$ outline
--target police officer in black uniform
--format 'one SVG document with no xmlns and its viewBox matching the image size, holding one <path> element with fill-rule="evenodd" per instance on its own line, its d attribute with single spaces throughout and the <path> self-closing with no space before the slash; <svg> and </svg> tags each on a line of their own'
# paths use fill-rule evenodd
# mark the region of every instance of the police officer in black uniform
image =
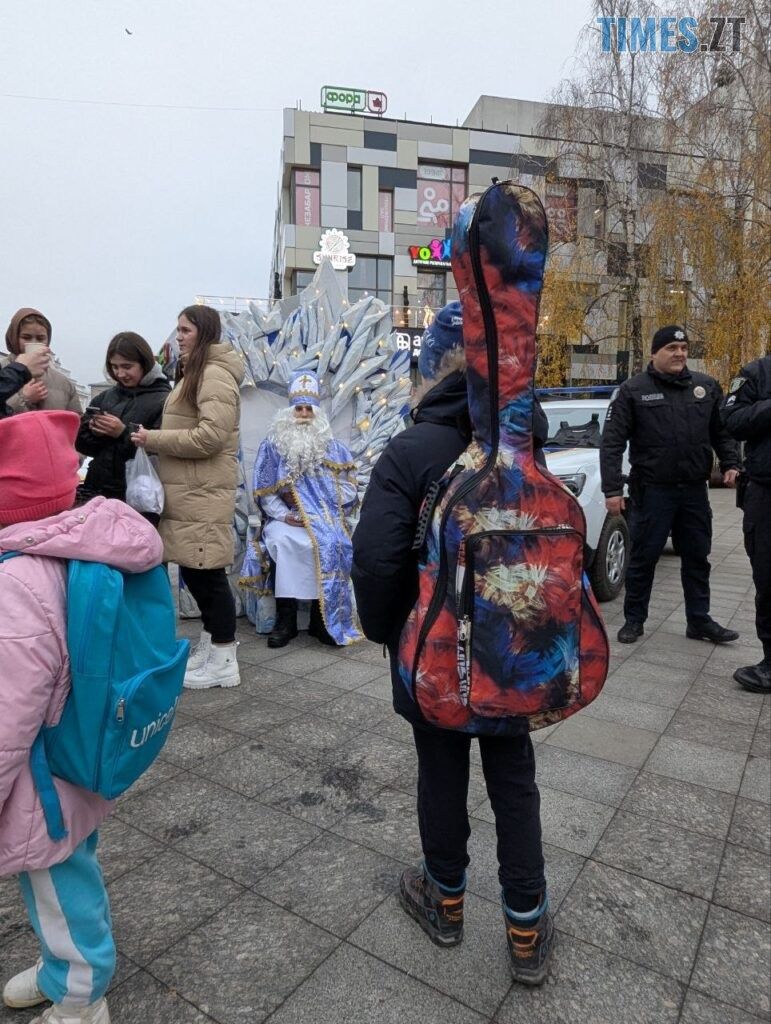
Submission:
<svg viewBox="0 0 771 1024">
<path fill-rule="evenodd" d="M 720 411 L 723 390 L 712 377 L 687 369 L 688 341 L 685 330 L 675 324 L 659 328 L 652 341 L 652 359 L 646 370 L 623 382 L 609 406 L 601 442 L 601 475 L 608 513 L 618 516 L 626 507 L 621 461 L 628 441 L 630 445 L 631 474 L 629 479 L 631 552 L 624 606 L 625 623 L 617 635 L 621 643 L 633 643 L 643 634 L 656 565 L 670 532 L 681 557 L 681 576 L 685 599 L 688 637 L 722 643 L 737 640 L 739 634 L 718 624 L 709 615 L 710 598 L 709 579 L 712 524 L 707 485 L 713 462 L 713 449 L 717 453 L 725 484 L 733 486 L 739 473 L 738 447 L 721 424 Z"/>
<path fill-rule="evenodd" d="M 722 422 L 735 439 L 745 442 L 744 469 L 738 485 L 737 504 L 744 509 L 743 524 L 745 547 L 751 563 L 756 593 L 756 624 L 758 637 L 763 645 L 764 657 L 760 664 L 738 668 L 733 676 L 744 688 L 753 692 L 771 693 L 771 356 L 766 356 L 745 366 L 731 383 L 721 410 Z"/>
</svg>

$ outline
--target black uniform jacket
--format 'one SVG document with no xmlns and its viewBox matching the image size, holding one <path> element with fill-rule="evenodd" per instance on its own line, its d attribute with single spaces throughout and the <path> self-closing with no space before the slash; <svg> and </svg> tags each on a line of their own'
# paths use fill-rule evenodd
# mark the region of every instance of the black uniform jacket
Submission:
<svg viewBox="0 0 771 1024">
<path fill-rule="evenodd" d="M 631 478 L 633 485 L 671 485 L 706 481 L 710 475 L 713 463 L 712 449 L 717 453 L 722 472 L 739 466 L 738 447 L 721 423 L 720 406 L 723 396 L 719 383 L 708 375 L 686 369 L 676 376 L 661 374 L 651 364 L 645 371 L 630 378 L 621 385 L 609 406 L 602 436 L 600 461 L 603 493 L 609 497 L 623 494 L 622 459 L 626 444 L 630 443 Z"/>
<path fill-rule="evenodd" d="M 147 429 L 160 428 L 163 408 L 171 387 L 160 366 L 156 365 L 135 389 L 127 389 L 117 384 L 96 396 L 90 404 L 122 420 L 127 425 L 118 439 L 95 434 L 88 427 L 90 416 L 87 412 L 82 419 L 75 446 L 80 453 L 92 457 L 83 486 L 84 496 L 102 495 L 106 497 L 124 499 L 126 491 L 125 467 L 128 461 L 134 457 L 137 449 L 130 440 L 130 423 L 139 423 Z"/>
<path fill-rule="evenodd" d="M 27 367 L 20 363 L 12 362 L 0 369 L 0 418 L 11 415 L 12 411 L 6 404 L 7 400 L 15 394 L 27 383 L 33 378 Z"/>
<path fill-rule="evenodd" d="M 465 375 L 458 370 L 445 378 L 427 393 L 413 414 L 415 425 L 393 437 L 375 466 L 363 501 L 359 522 L 353 537 L 352 579 L 361 623 L 367 638 L 388 645 L 391 656 L 391 671 L 395 709 L 413 722 L 423 724 L 422 716 L 401 682 L 396 671 L 396 656 L 401 630 L 416 600 L 418 591 L 418 557 L 411 549 L 415 535 L 421 503 L 431 483 L 441 478 L 469 444 L 471 436 Z M 546 439 L 549 424 L 537 402 L 534 411 L 534 444 L 541 449 Z M 542 461 L 542 452 L 535 455 Z"/>
<path fill-rule="evenodd" d="M 721 409 L 721 418 L 727 430 L 736 440 L 745 442 L 745 469 L 750 480 L 771 486 L 771 356 L 767 356 L 744 367 L 732 382 Z"/>
</svg>

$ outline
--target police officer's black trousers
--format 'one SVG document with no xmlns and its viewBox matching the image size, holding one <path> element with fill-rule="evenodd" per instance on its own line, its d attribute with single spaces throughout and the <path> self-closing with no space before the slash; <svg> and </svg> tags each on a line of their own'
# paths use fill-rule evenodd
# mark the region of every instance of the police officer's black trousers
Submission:
<svg viewBox="0 0 771 1024">
<path fill-rule="evenodd" d="M 693 625 L 703 624 L 709 620 L 710 593 L 709 588 L 710 564 L 708 558 L 711 549 L 712 519 L 706 483 L 661 486 L 653 485 L 642 487 L 632 502 L 629 522 L 631 539 L 631 556 L 626 578 L 624 613 L 627 620 L 641 624 L 646 620 L 656 565 L 671 530 L 674 544 L 681 558 L 681 574 L 687 621 Z"/>
<path fill-rule="evenodd" d="M 745 548 L 751 563 L 753 579 L 756 591 L 756 625 L 758 637 L 763 645 L 765 659 L 771 662 L 771 486 L 766 486 L 750 481 L 747 486 L 744 502 L 744 515 L 743 524 Z"/>
<path fill-rule="evenodd" d="M 507 907 L 518 912 L 530 911 L 539 901 L 545 889 L 540 813 L 540 796 L 535 779 L 535 756 L 529 734 L 524 730 L 520 736 L 479 736 L 479 746 L 486 785 L 496 823 L 499 877 Z M 441 884 L 454 888 L 463 883 L 465 869 L 469 863 L 467 844 L 470 833 L 467 807 L 471 737 L 466 733 L 427 728 L 415 725 L 413 729 L 419 765 L 418 792 L 418 819 L 425 861 L 431 875 Z"/>
</svg>

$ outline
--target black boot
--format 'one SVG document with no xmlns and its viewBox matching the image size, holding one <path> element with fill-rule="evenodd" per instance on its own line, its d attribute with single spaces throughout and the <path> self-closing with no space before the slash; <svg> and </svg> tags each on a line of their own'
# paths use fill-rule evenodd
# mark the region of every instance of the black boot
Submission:
<svg viewBox="0 0 771 1024">
<path fill-rule="evenodd" d="M 733 677 L 743 688 L 751 692 L 765 694 L 771 694 L 771 658 L 767 658 L 758 664 L 739 668 L 734 672 Z"/>
<path fill-rule="evenodd" d="M 687 625 L 686 634 L 687 638 L 705 640 L 717 644 L 732 642 L 739 639 L 740 634 L 736 631 L 725 628 L 710 618 L 705 621 Z"/>
<path fill-rule="evenodd" d="M 311 604 L 308 634 L 316 638 L 323 644 L 331 646 L 339 646 L 326 629 L 321 612 L 319 600 L 314 600 Z"/>
<path fill-rule="evenodd" d="M 286 645 L 298 635 L 297 624 L 297 600 L 290 598 L 276 598 L 276 619 L 274 627 L 268 637 L 267 644 L 268 648 L 280 648 Z"/>
<path fill-rule="evenodd" d="M 622 643 L 628 644 L 635 643 L 644 632 L 643 624 L 629 620 L 626 620 L 624 624 L 618 632 L 617 636 L 617 640 Z"/>
</svg>

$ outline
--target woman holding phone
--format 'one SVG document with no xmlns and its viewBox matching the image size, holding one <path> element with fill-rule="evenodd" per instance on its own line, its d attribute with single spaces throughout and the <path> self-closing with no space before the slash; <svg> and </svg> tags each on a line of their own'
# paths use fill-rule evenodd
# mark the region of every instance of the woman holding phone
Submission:
<svg viewBox="0 0 771 1024">
<path fill-rule="evenodd" d="M 109 343 L 106 356 L 106 373 L 116 384 L 95 397 L 82 419 L 76 442 L 77 451 L 92 458 L 83 484 L 79 490 L 79 500 L 88 500 L 97 495 L 124 500 L 126 493 L 126 463 L 135 456 L 136 448 L 129 438 L 138 425 L 153 429 L 160 425 L 165 401 L 172 389 L 146 340 L 136 333 L 127 331 L 118 333 Z M 148 513 L 146 517 L 157 524 L 158 517 Z"/>
<path fill-rule="evenodd" d="M 242 360 L 230 344 L 221 342 L 220 314 L 207 306 L 195 305 L 184 308 L 178 317 L 177 338 L 180 352 L 176 385 L 165 406 L 160 430 L 140 428 L 131 436 L 134 443 L 159 456 L 158 474 L 164 486 L 165 504 L 159 527 L 165 548 L 165 560 L 178 563 L 181 577 L 201 610 L 203 628 L 200 641 L 189 661 L 184 686 L 191 688 L 238 685 L 240 681 L 236 655 L 236 610 L 226 571 L 234 558 L 233 524 L 238 476 L 240 385 L 244 372 Z"/>
</svg>

